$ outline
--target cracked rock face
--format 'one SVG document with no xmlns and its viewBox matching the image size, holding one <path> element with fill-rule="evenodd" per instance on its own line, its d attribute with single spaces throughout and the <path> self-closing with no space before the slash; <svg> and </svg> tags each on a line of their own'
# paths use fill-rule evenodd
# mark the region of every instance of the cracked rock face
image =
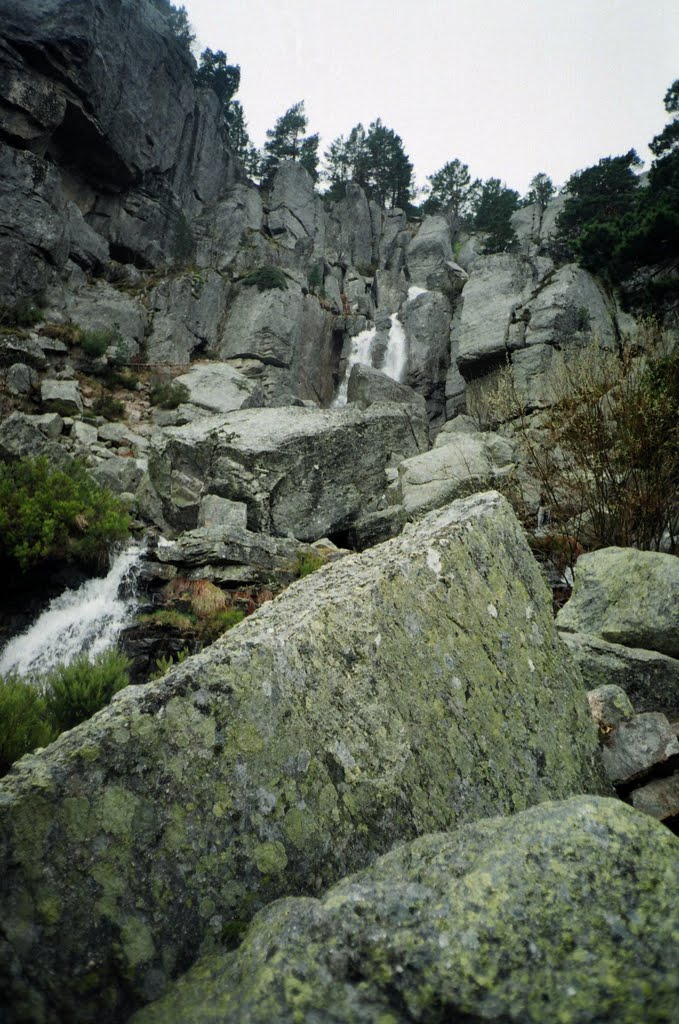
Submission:
<svg viewBox="0 0 679 1024">
<path fill-rule="evenodd" d="M 338 561 L 294 585 L 207 649 L 150 685 L 123 690 L 109 707 L 58 739 L 48 750 L 23 758 L 0 784 L 1 919 L 0 996 L 17 1020 L 115 1021 L 162 993 L 169 979 L 248 920 L 259 907 L 293 892 L 314 895 L 402 839 L 586 791 L 606 791 L 596 752 L 596 735 L 579 678 L 571 671 L 555 632 L 549 595 L 514 515 L 502 497 L 492 493 L 451 504 L 382 546 Z"/>
</svg>

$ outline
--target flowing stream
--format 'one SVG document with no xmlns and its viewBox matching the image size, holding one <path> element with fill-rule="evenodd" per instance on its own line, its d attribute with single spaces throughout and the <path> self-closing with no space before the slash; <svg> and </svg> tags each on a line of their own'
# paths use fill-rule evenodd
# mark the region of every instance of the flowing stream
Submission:
<svg viewBox="0 0 679 1024">
<path fill-rule="evenodd" d="M 383 373 L 397 382 L 401 381 L 407 363 L 407 341 L 404 329 L 397 312 L 389 316 L 391 321 L 383 364 L 380 368 Z M 345 374 L 333 403 L 334 407 L 346 406 L 348 383 L 353 366 L 360 363 L 372 366 L 372 344 L 376 334 L 376 328 L 372 327 L 361 332 L 353 338 L 346 365 Z M 408 290 L 407 303 L 427 291 L 417 286 L 411 286 Z"/>
<path fill-rule="evenodd" d="M 137 603 L 134 582 L 142 551 L 139 545 L 130 545 L 116 556 L 106 577 L 90 579 L 76 589 L 68 589 L 52 600 L 47 608 L 26 631 L 10 640 L 0 654 L 0 674 L 15 672 L 28 676 L 44 674 L 62 663 L 68 663 L 84 652 L 93 657 L 113 644 L 124 627 L 130 623 L 134 615 Z"/>
</svg>

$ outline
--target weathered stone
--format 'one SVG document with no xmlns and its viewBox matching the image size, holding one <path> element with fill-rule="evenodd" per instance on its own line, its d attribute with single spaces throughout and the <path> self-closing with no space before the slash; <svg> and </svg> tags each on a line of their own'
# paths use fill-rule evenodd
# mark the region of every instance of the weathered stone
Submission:
<svg viewBox="0 0 679 1024">
<path fill-rule="evenodd" d="M 613 684 L 600 686 L 588 692 L 587 696 L 592 716 L 600 731 L 606 732 L 623 722 L 631 720 L 634 715 L 634 709 L 624 690 Z"/>
<path fill-rule="evenodd" d="M 281 163 L 275 175 L 271 192 L 267 221 L 269 230 L 281 245 L 309 254 L 323 252 L 325 236 L 325 216 L 322 201 L 315 191 L 313 180 L 304 167 L 297 161 L 286 161 Z"/>
<path fill-rule="evenodd" d="M 678 841 L 666 828 L 617 801 L 579 797 L 565 802 L 543 804 L 512 817 L 487 819 L 446 834 L 428 835 L 391 851 L 367 870 L 344 880 L 319 899 L 290 898 L 260 912 L 238 950 L 204 959 L 160 1001 L 134 1017 L 134 1024 L 156 1024 L 189 1019 L 197 1024 L 218 1020 L 226 1024 L 312 1021 L 353 1022 L 357 1024 L 416 1021 L 519 1022 L 542 1024 L 549 1020 L 663 1024 L 674 1019 L 679 991 L 676 963 Z"/>
<path fill-rule="evenodd" d="M 69 242 L 69 256 L 77 265 L 90 273 L 98 271 L 108 263 L 110 257 L 109 246 L 105 239 L 99 234 L 86 222 L 80 209 L 74 202 L 68 201 L 66 207 L 66 219 Z"/>
<path fill-rule="evenodd" d="M 494 478 L 506 472 L 514 463 L 515 456 L 511 444 L 504 439 L 489 433 L 460 434 L 446 436 L 445 443 L 429 451 L 402 461 L 398 467 L 398 484 L 390 494 L 390 503 L 403 505 L 409 515 L 416 515 L 441 506 L 452 500 L 491 485 Z"/>
<path fill-rule="evenodd" d="M 48 413 L 30 418 L 35 424 L 48 439 L 53 440 L 57 438 L 62 434 L 64 427 L 64 419 L 57 413 Z"/>
<path fill-rule="evenodd" d="M 193 578 L 207 578 L 221 583 L 236 584 L 247 582 L 275 582 L 287 585 L 295 578 L 295 564 L 302 548 L 299 542 L 286 538 L 278 538 L 248 531 L 239 522 L 221 525 L 210 525 L 183 532 L 176 541 L 158 548 L 155 556 L 159 562 L 176 566 L 182 573 Z"/>
<path fill-rule="evenodd" d="M 326 232 L 326 251 L 331 260 L 357 267 L 371 265 L 375 260 L 378 241 L 374 234 L 368 201 L 363 190 L 359 185 L 347 183 L 344 198 L 331 205 Z"/>
<path fill-rule="evenodd" d="M 21 458 L 30 457 L 44 456 L 53 464 L 61 464 L 70 461 L 70 457 L 57 441 L 47 438 L 36 421 L 40 418 L 15 412 L 0 423 L 0 461 L 10 462 Z"/>
<path fill-rule="evenodd" d="M 379 370 L 362 363 L 357 363 L 351 368 L 347 389 L 347 403 L 355 403 L 361 407 L 366 408 L 373 404 L 385 401 L 408 404 L 418 409 L 423 421 L 426 416 L 426 410 L 424 398 L 407 385 L 399 383 Z"/>
<path fill-rule="evenodd" d="M 330 410 L 292 408 L 243 410 L 217 418 L 213 416 L 184 427 L 167 429 L 152 445 L 149 467 L 151 479 L 164 503 L 166 517 L 177 528 L 195 527 L 200 500 L 207 492 L 248 504 L 248 527 L 255 532 L 289 535 L 308 541 L 348 528 L 357 517 L 371 511 L 385 487 L 385 468 L 390 462 L 426 449 L 428 442 L 421 423 L 406 405 L 385 403 L 362 410 L 354 406 Z"/>
<path fill-rule="evenodd" d="M 611 547 L 584 555 L 578 561 L 573 595 L 557 617 L 558 628 L 563 631 L 593 634 L 605 640 L 631 647 L 655 650 L 675 658 L 679 656 L 679 560 L 671 555 L 628 548 Z"/>
<path fill-rule="evenodd" d="M 425 398 L 430 422 L 435 429 L 445 421 L 445 389 L 450 360 L 450 333 L 451 311 L 450 304 L 446 296 L 437 291 L 428 291 L 415 296 L 404 305 L 399 315 L 407 340 L 407 359 L 404 381 Z"/>
<path fill-rule="evenodd" d="M 265 904 L 291 892 L 316 893 L 400 840 L 495 813 L 510 813 L 540 801 L 605 788 L 596 757 L 596 734 L 578 677 L 569 668 L 554 628 L 549 594 L 509 504 L 493 492 L 453 504 L 384 545 L 326 566 L 284 592 L 200 654 L 171 670 L 162 680 L 120 692 L 109 707 L 61 737 L 44 752 L 24 757 L 0 783 L 2 877 L 12 879 L 2 890 L 3 948 L 0 991 L 5 1007 L 33 1007 L 34 1019 L 117 1020 L 162 991 L 169 978 Z M 558 905 L 558 922 L 570 920 Z M 562 856 L 564 837 L 553 846 Z M 636 860 L 642 872 L 651 861 Z"/>
<path fill-rule="evenodd" d="M 87 330 L 111 332 L 111 336 L 115 339 L 112 344 L 120 350 L 119 356 L 130 358 L 138 354 L 144 340 L 148 317 L 145 309 L 139 301 L 131 296 L 120 291 L 103 281 L 99 281 L 74 293 L 67 293 L 65 311 L 69 319 L 80 328 Z"/>
<path fill-rule="evenodd" d="M 629 721 L 623 721 L 609 735 L 602 751 L 604 768 L 611 781 L 617 784 L 626 784 L 646 774 L 656 766 L 679 754 L 679 743 L 666 717 L 659 713 L 650 712 L 637 715 Z"/>
<path fill-rule="evenodd" d="M 371 513 L 358 519 L 349 529 L 344 540 L 347 545 L 356 550 L 361 551 L 399 535 L 402 531 L 408 519 L 407 513 L 403 506 L 394 505 Z"/>
<path fill-rule="evenodd" d="M 117 422 L 108 422 L 101 425 L 98 429 L 98 439 L 115 447 L 131 449 L 136 455 L 142 456 L 147 452 L 149 445 L 149 439 L 137 433 L 128 424 Z"/>
<path fill-rule="evenodd" d="M 229 308 L 216 350 L 220 358 L 244 357 L 253 358 L 276 366 L 290 368 L 295 344 L 301 329 L 303 310 L 303 296 L 300 289 L 292 284 L 286 290 L 275 288 L 260 291 L 255 286 L 243 287 Z"/>
<path fill-rule="evenodd" d="M 679 816 L 679 771 L 668 777 L 654 780 L 634 790 L 631 795 L 632 803 L 635 809 L 662 821 Z"/>
<path fill-rule="evenodd" d="M 144 460 L 118 456 L 113 456 L 101 462 L 91 470 L 92 475 L 98 483 L 117 494 L 128 492 L 134 493 L 141 482 L 146 468 Z"/>
<path fill-rule="evenodd" d="M 247 505 L 242 502 L 231 501 L 213 494 L 208 494 L 201 500 L 197 522 L 199 527 L 210 527 L 215 526 L 222 527 L 239 532 L 247 530 Z"/>
<path fill-rule="evenodd" d="M 530 317 L 525 329 L 525 345 L 548 344 L 564 346 L 595 335 L 600 348 L 614 348 L 616 344 L 616 333 L 611 307 L 601 287 L 591 274 L 574 264 L 567 264 L 548 277 L 545 284 L 529 302 Z"/>
<path fill-rule="evenodd" d="M 80 445 L 88 449 L 95 445 L 98 439 L 98 428 L 92 424 L 80 420 L 76 420 L 71 429 L 70 436 Z"/>
<path fill-rule="evenodd" d="M 176 365 L 188 364 L 195 353 L 216 349 L 219 336 L 219 325 L 223 317 L 226 305 L 226 285 L 220 275 L 210 271 L 205 271 L 200 274 L 189 273 L 163 280 L 151 293 L 148 301 L 153 316 L 151 332 L 147 342 L 148 359 L 153 363 L 166 363 Z"/>
<path fill-rule="evenodd" d="M 78 380 L 65 380 L 45 379 L 41 385 L 41 403 L 46 406 L 55 405 L 59 407 L 58 411 L 68 411 L 72 413 L 83 413 L 83 404 Z"/>
<path fill-rule="evenodd" d="M 40 371 L 46 368 L 47 362 L 43 349 L 37 340 L 33 337 L 25 338 L 18 335 L 10 334 L 0 337 L 0 366 L 10 366 L 17 362 L 24 363 Z"/>
<path fill-rule="evenodd" d="M 264 403 L 262 393 L 253 382 L 228 363 L 209 362 L 192 366 L 188 372 L 176 378 L 175 383 L 182 384 L 188 389 L 189 395 L 188 402 L 212 412 L 230 412 L 243 408 L 256 407 Z"/>
<path fill-rule="evenodd" d="M 409 277 L 412 284 L 426 289 L 441 287 L 447 277 L 447 266 L 453 263 L 453 252 L 449 225 L 445 217 L 437 215 L 424 218 L 416 234 L 408 246 L 406 255 Z"/>
<path fill-rule="evenodd" d="M 30 394 L 37 385 L 39 379 L 36 371 L 24 363 L 14 363 L 7 371 L 5 378 L 5 382 L 8 392 L 15 396 L 24 396 Z"/>
<path fill-rule="evenodd" d="M 259 232 L 262 226 L 263 214 L 262 202 L 259 190 L 244 184 L 235 184 L 226 197 L 212 205 L 205 211 L 197 225 L 199 233 L 196 248 L 196 260 L 198 266 L 215 268 L 220 271 L 228 269 L 243 248 L 247 252 L 252 234 Z"/>
<path fill-rule="evenodd" d="M 514 310 L 525 301 L 551 264 L 548 260 L 534 262 L 525 258 L 508 254 L 495 254 L 481 257 L 475 261 L 472 273 L 463 290 L 460 313 L 454 329 L 453 339 L 458 345 L 458 365 L 462 370 L 492 358 L 502 357 L 508 348 L 509 328 Z"/>
<path fill-rule="evenodd" d="M 587 687 L 596 687 L 609 683 L 617 685 L 625 691 L 637 712 L 660 711 L 671 717 L 679 716 L 679 660 L 651 651 L 610 643 L 588 634 L 562 631 L 561 637 L 579 668 Z"/>
</svg>

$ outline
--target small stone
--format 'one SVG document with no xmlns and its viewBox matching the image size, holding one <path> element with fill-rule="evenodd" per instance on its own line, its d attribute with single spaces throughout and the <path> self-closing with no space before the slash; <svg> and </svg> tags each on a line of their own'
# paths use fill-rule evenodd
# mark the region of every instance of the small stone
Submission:
<svg viewBox="0 0 679 1024">
<path fill-rule="evenodd" d="M 600 731 L 605 732 L 634 717 L 634 709 L 625 692 L 619 687 L 615 685 L 604 685 L 588 692 L 588 699 L 592 716 Z"/>
<path fill-rule="evenodd" d="M 14 396 L 28 395 L 38 383 L 38 376 L 36 371 L 24 363 L 14 363 L 8 370 L 6 376 L 6 385 L 9 392 Z"/>
<path fill-rule="evenodd" d="M 198 515 L 198 527 L 205 527 L 222 526 L 238 532 L 245 531 L 247 527 L 247 505 L 243 502 L 232 501 L 213 494 L 205 495 L 201 502 Z"/>
<path fill-rule="evenodd" d="M 665 715 L 651 712 L 635 716 L 631 721 L 622 723 L 610 733 L 610 737 L 602 752 L 604 767 L 611 781 L 616 784 L 624 784 L 642 776 L 656 765 L 663 763 L 673 756 L 679 754 L 679 743 Z"/>
<path fill-rule="evenodd" d="M 679 815 L 679 771 L 668 777 L 655 780 L 636 790 L 632 794 L 632 805 L 639 811 L 661 820 L 665 820 Z"/>
<path fill-rule="evenodd" d="M 41 398 L 43 403 L 48 406 L 54 404 L 75 413 L 83 413 L 83 403 L 79 385 L 77 380 L 61 380 L 50 379 L 42 381 L 41 390 Z"/>
</svg>

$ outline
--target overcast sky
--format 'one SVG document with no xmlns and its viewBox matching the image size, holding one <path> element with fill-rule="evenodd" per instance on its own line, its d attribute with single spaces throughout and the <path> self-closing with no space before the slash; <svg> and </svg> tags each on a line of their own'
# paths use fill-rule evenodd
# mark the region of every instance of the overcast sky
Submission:
<svg viewBox="0 0 679 1024">
<path fill-rule="evenodd" d="M 543 170 L 559 185 L 574 171 L 635 146 L 643 160 L 651 159 L 645 144 L 667 123 L 662 101 L 667 88 L 679 75 L 679 0 L 416 0 L 183 0 L 201 47 L 226 50 L 230 62 L 241 64 L 240 98 L 254 143 L 261 148 L 267 128 L 292 104 L 304 98 L 311 131 L 321 132 L 321 153 L 338 134 L 345 134 L 359 121 L 366 126 L 377 117 L 401 136 L 420 183 L 456 156 L 479 178 L 498 177 L 523 194 L 533 174 Z"/>
</svg>

